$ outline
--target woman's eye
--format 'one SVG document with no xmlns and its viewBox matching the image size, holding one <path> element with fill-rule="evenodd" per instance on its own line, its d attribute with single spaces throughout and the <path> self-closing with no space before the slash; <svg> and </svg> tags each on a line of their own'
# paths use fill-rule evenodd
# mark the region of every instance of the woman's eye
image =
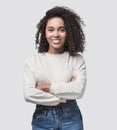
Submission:
<svg viewBox="0 0 117 130">
<path fill-rule="evenodd" d="M 60 32 L 65 32 L 65 29 L 60 29 Z"/>
<path fill-rule="evenodd" d="M 51 32 L 54 30 L 50 29 L 47 31 Z"/>
</svg>

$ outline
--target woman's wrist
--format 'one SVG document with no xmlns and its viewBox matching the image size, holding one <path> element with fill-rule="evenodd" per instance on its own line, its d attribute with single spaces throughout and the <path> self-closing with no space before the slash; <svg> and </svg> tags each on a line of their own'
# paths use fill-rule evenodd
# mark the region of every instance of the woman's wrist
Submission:
<svg viewBox="0 0 117 130">
<path fill-rule="evenodd" d="M 44 85 L 40 85 L 36 86 L 37 89 L 42 90 L 46 92 L 49 92 L 50 90 L 51 84 L 42 84 Z"/>
</svg>

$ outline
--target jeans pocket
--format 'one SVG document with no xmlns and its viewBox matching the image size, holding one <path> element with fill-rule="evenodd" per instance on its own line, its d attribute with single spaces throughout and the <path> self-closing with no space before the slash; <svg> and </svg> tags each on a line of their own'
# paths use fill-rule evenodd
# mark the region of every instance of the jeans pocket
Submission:
<svg viewBox="0 0 117 130">
<path fill-rule="evenodd" d="M 65 116 L 70 119 L 72 119 L 73 117 L 73 119 L 77 118 L 82 119 L 82 115 L 80 110 L 77 104 L 75 103 L 74 104 L 70 104 L 72 105 L 68 106 L 66 110 L 64 110 L 65 112 Z"/>
<path fill-rule="evenodd" d="M 48 110 L 43 108 L 41 109 L 40 107 L 37 111 L 36 109 L 35 111 L 32 118 L 32 123 L 31 123 L 33 127 L 36 127 L 41 129 L 39 130 L 41 130 L 42 127 L 43 129 L 47 129 L 52 128 L 53 124 L 52 123 L 52 117 L 48 114 Z"/>
<path fill-rule="evenodd" d="M 39 121 L 43 121 L 47 114 L 46 115 L 46 110 L 41 109 L 39 110 L 35 110 L 34 114 L 33 115 L 33 120 Z"/>
</svg>

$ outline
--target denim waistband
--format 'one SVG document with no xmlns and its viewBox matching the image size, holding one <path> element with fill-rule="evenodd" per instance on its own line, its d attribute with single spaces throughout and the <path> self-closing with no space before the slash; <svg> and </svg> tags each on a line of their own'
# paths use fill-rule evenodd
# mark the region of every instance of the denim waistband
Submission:
<svg viewBox="0 0 117 130">
<path fill-rule="evenodd" d="M 69 105 L 76 104 L 76 100 L 69 100 L 69 102 L 65 103 L 59 104 L 56 106 L 50 106 L 38 105 L 37 103 L 36 107 L 36 111 L 37 110 L 42 108 L 43 109 L 55 109 L 59 108 L 57 109 L 62 108 L 67 108 Z"/>
</svg>

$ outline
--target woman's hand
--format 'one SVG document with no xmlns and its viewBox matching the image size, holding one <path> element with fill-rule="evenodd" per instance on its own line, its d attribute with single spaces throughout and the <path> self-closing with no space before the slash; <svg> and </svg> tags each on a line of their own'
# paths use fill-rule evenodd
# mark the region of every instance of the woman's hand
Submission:
<svg viewBox="0 0 117 130">
<path fill-rule="evenodd" d="M 76 78 L 75 76 L 74 76 L 73 75 L 70 81 L 71 82 L 77 79 Z"/>
<path fill-rule="evenodd" d="M 36 86 L 37 89 L 42 90 L 46 92 L 49 92 L 50 90 L 50 85 L 52 84 L 44 84 Z"/>
</svg>

